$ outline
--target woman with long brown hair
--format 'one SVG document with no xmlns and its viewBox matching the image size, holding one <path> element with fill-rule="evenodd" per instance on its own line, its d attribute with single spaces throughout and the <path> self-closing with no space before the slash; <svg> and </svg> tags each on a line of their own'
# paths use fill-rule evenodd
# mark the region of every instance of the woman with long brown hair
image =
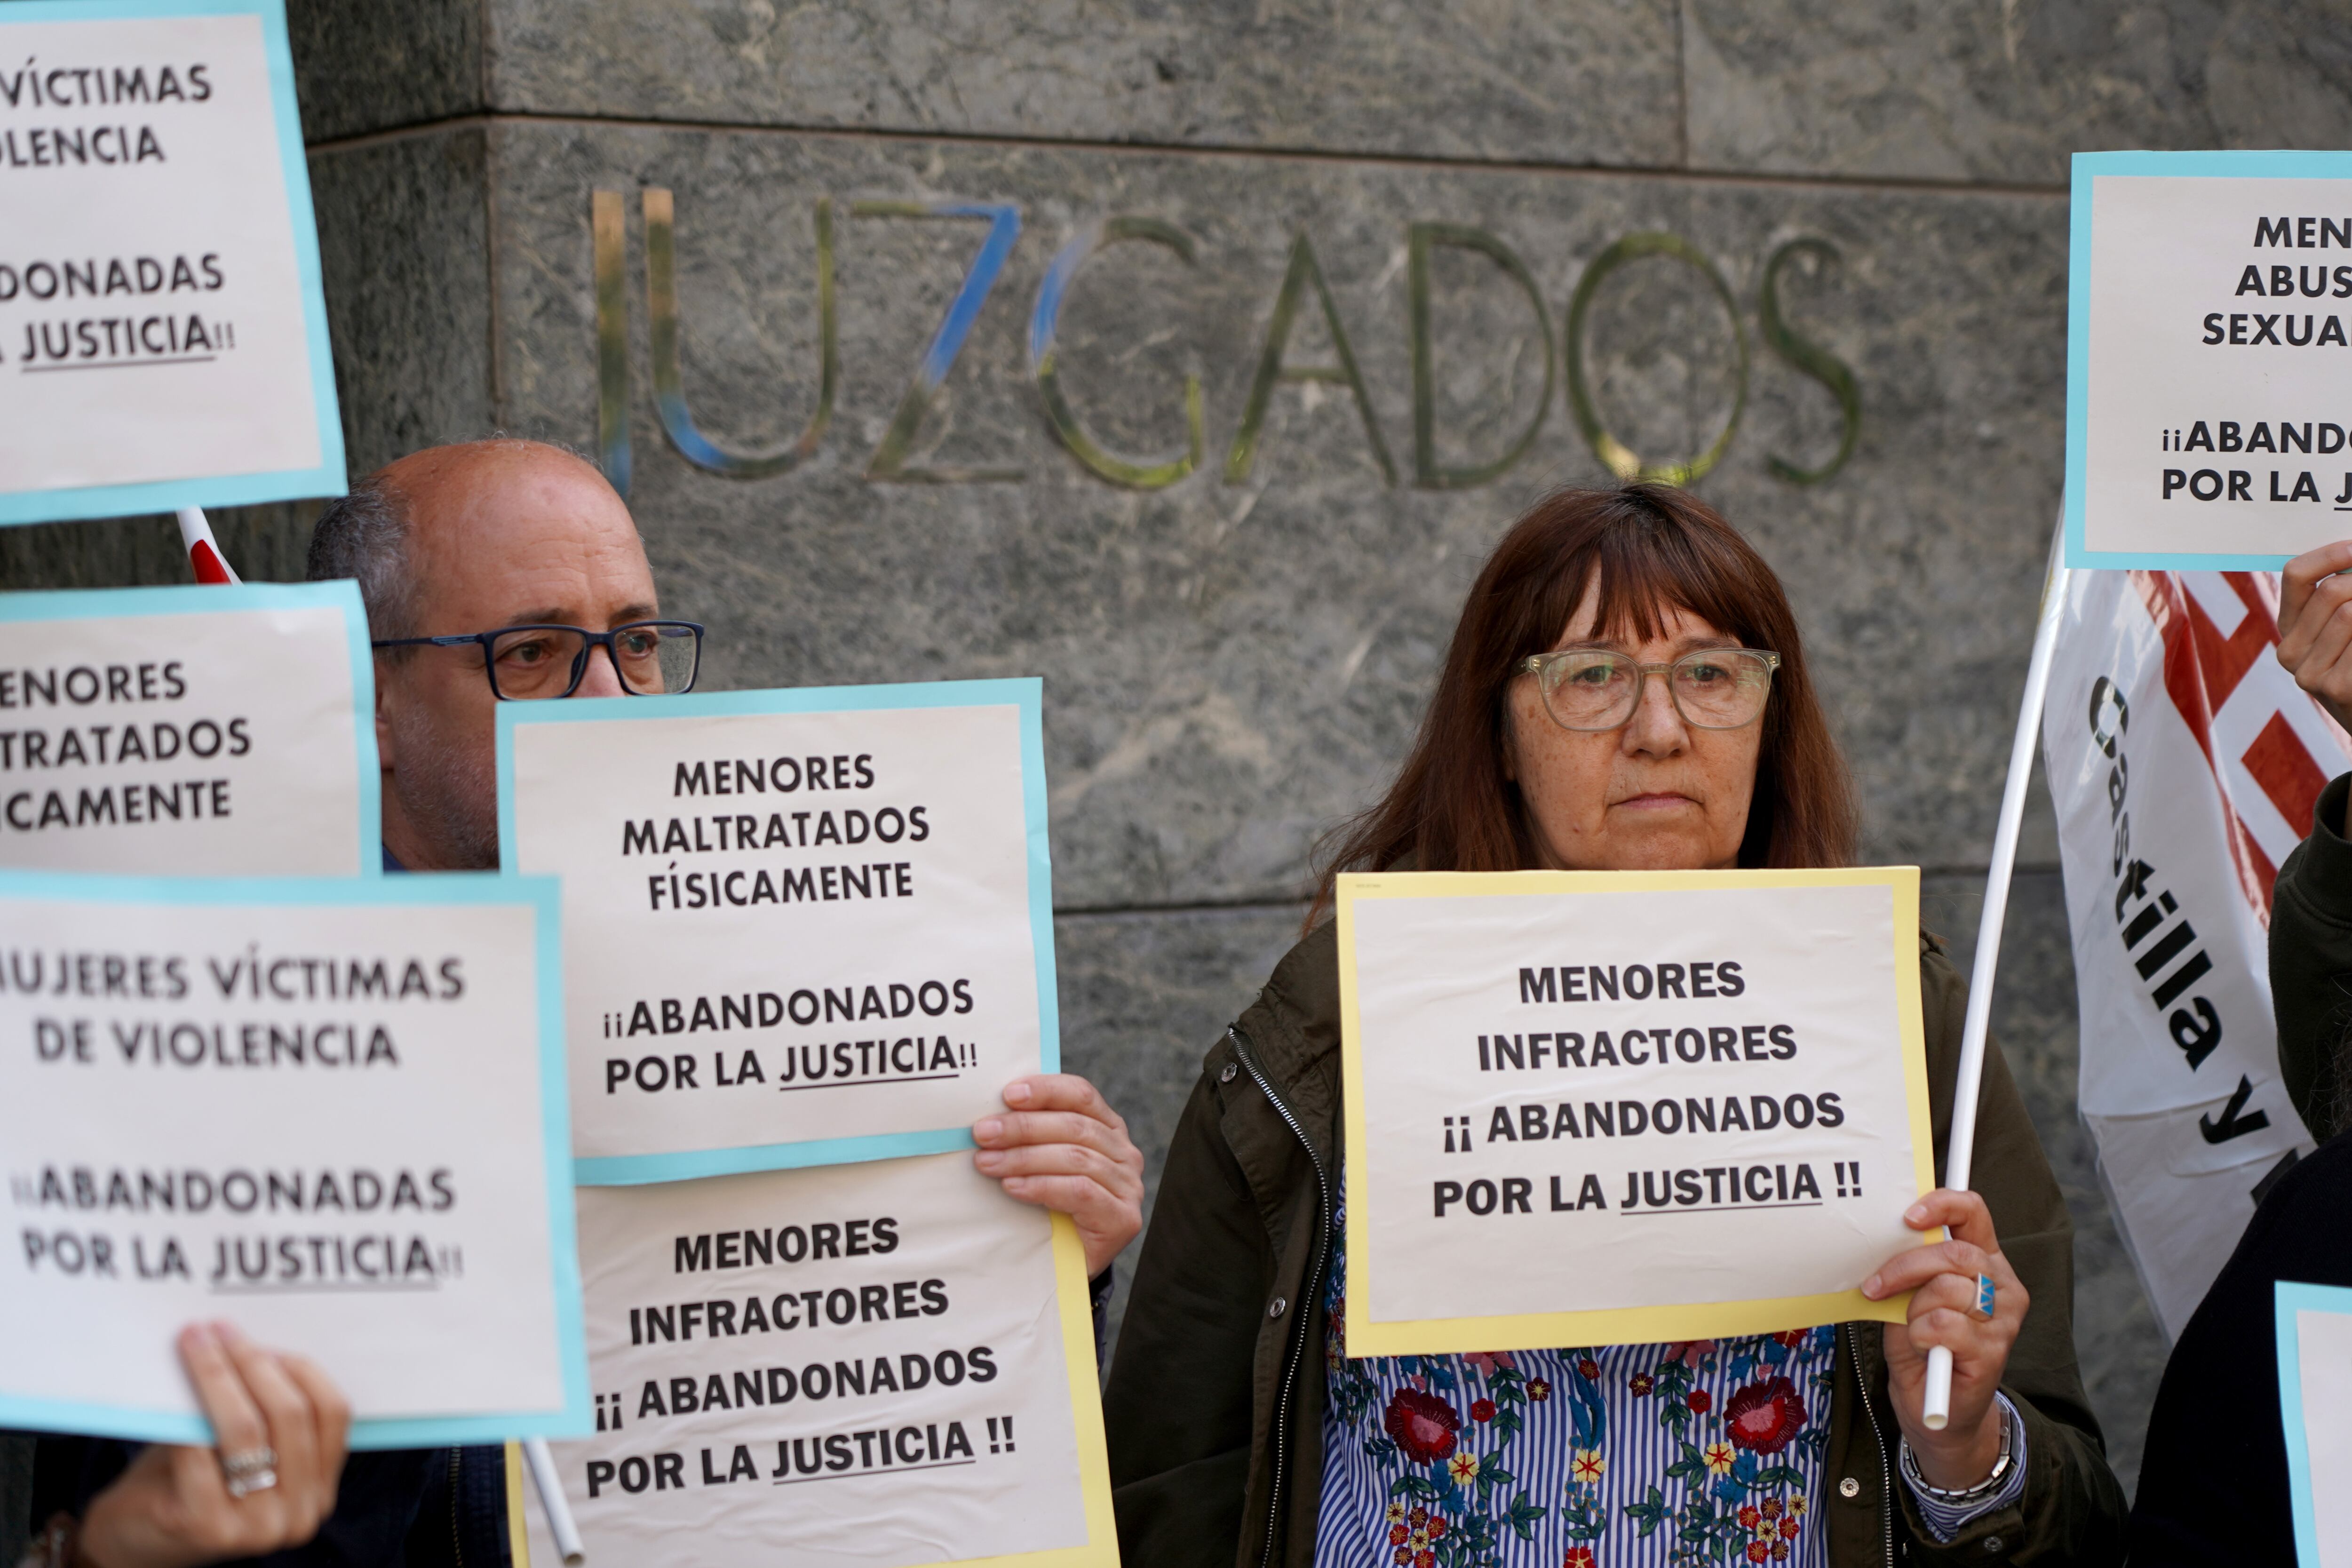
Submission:
<svg viewBox="0 0 2352 1568">
<path fill-rule="evenodd" d="M 1105 1397 L 1123 1554 L 1144 1568 L 1560 1568 L 1706 1563 L 1892 1564 L 1898 1545 L 1928 1561 L 2098 1563 L 2116 1558 L 2125 1507 L 2076 1372 L 2071 1321 L 2071 1228 L 2054 1180 L 1997 1048 L 1987 1047 L 1974 1193 L 1936 1192 L 1904 1215 L 1915 1230 L 1948 1226 L 1950 1239 L 1892 1257 L 1861 1287 L 1874 1299 L 1913 1290 L 1906 1323 L 1828 1325 L 1747 1340 L 1351 1360 L 1341 1343 L 1338 964 L 1328 910 L 1339 871 L 1803 868 L 1851 864 L 1859 815 L 1779 579 L 1735 530 L 1693 496 L 1663 486 L 1549 495 L 1509 529 L 1472 586 L 1416 742 L 1385 798 L 1339 834 L 1302 940 L 1213 1050 L 1172 1142 Z M 1937 1162 L 1948 1133 L 1965 987 L 1931 937 L 1920 953 Z M 1925 1358 L 1936 1345 L 1955 1355 L 1951 1420 L 1933 1433 L 1919 1419 Z"/>
</svg>

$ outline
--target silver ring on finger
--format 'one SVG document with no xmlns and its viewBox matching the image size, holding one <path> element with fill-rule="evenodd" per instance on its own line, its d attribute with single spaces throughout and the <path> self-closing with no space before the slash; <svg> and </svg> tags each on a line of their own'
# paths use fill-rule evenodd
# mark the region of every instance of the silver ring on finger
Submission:
<svg viewBox="0 0 2352 1568">
<path fill-rule="evenodd" d="M 1995 1315 L 1995 1305 L 1997 1298 L 1997 1286 L 1991 1277 L 1980 1273 L 1976 1279 L 1975 1297 L 1971 1306 L 1972 1315 L 1980 1321 L 1991 1321 Z"/>
<path fill-rule="evenodd" d="M 222 1453 L 218 1459 L 226 1489 L 232 1498 L 240 1500 L 248 1495 L 273 1489 L 278 1485 L 277 1466 L 278 1457 L 272 1448 L 265 1446 L 231 1453 Z"/>
</svg>

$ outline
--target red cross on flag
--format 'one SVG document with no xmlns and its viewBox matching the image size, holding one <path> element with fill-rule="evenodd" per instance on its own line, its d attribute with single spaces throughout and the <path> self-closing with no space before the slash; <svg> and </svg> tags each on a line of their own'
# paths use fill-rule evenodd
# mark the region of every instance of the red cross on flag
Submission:
<svg viewBox="0 0 2352 1568">
<path fill-rule="evenodd" d="M 2080 1006 L 2080 1111 L 2097 1146 L 2101 1176 L 2126 1244 L 2162 1325 L 2176 1339 L 2237 1241 L 2267 1181 L 2312 1144 L 2280 1080 L 2267 967 L 2267 931 L 2275 869 L 2311 826 L 2314 804 L 2328 779 L 2352 763 L 2352 742 L 2275 659 L 2277 580 L 2267 573 L 2074 573 L 2067 584 L 2042 727 L 2044 756 L 2058 821 Z"/>
</svg>

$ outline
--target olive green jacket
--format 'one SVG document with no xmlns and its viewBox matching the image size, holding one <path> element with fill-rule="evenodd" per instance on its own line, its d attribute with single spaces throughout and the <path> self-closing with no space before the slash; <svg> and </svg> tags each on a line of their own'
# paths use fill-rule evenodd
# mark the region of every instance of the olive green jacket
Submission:
<svg viewBox="0 0 2352 1568">
<path fill-rule="evenodd" d="M 1318 1514 L 1324 1380 L 1322 1289 L 1340 1151 L 1338 976 L 1333 927 L 1328 923 L 1291 950 L 1255 1002 L 1211 1051 L 1173 1138 L 1121 1331 L 1105 1402 L 1122 1559 L 1141 1568 L 1310 1568 Z M 2000 1052 L 1988 1047 L 1975 1160 L 1977 1182 L 2032 1305 L 2002 1385 L 2025 1420 L 2029 1477 L 2021 1504 L 1974 1520 L 1950 1544 L 1934 1545 L 1892 1468 L 1899 1433 L 1889 1401 L 1878 1324 L 1841 1328 L 1821 1512 L 1830 1519 L 1830 1562 L 1840 1568 L 1894 1563 L 1900 1549 L 1921 1562 L 2105 1563 L 2118 1561 L 2126 1508 L 2077 1372 L 2072 1328 L 2072 1227 L 2059 1191 Z M 1937 1165 L 1948 1134 L 1966 987 L 1932 938 L 1921 959 Z"/>
<path fill-rule="evenodd" d="M 2352 789 L 2352 773 L 2333 779 L 2317 800 L 2312 831 L 2288 856 L 2276 878 L 2269 940 L 2269 965 L 2277 1029 L 2277 1048 L 2285 1088 L 2314 1138 L 2323 1142 L 2352 1122 L 2352 1079 L 2341 1059 L 2352 1020 L 2352 845 L 2343 835 L 2347 791 Z"/>
</svg>

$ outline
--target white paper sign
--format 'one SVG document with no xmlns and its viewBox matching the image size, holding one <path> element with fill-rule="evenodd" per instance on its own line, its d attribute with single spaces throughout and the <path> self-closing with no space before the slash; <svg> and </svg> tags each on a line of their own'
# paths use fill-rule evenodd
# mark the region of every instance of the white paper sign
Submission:
<svg viewBox="0 0 2352 1568">
<path fill-rule="evenodd" d="M 2352 154 L 2284 153 L 2078 153 L 2074 160 L 2069 388 L 2067 560 L 2074 566 L 2263 569 L 2352 531 L 2352 404 L 2345 397 L 2352 351 Z"/>
<path fill-rule="evenodd" d="M 583 1188 L 578 1193 L 597 1436 L 551 1448 L 590 1561 L 662 1568 L 733 1562 L 897 1568 L 1010 1555 L 1069 1564 L 1116 1563 L 1082 1263 L 1073 1233 L 1057 1272 L 1054 1223 L 973 1171 L 968 1154 L 953 1154 L 626 1187 Z M 542 1568 L 560 1563 L 535 1508 L 530 1555 Z"/>
<path fill-rule="evenodd" d="M 1343 878 L 1339 917 L 1346 1058 L 1349 1349 L 1357 1355 L 1713 1337 L 1902 1313 L 1899 1303 L 1866 1303 L 1855 1289 L 1879 1264 L 1918 1240 L 1900 1215 L 1931 1180 L 1917 985 L 1916 869 L 1844 871 L 1382 875 Z"/>
<path fill-rule="evenodd" d="M 460 876 L 354 881 L 105 879 L 0 871 L 0 1145 L 10 1229 L 0 1272 L 0 1425 L 208 1443 L 173 1346 L 182 1324 L 228 1317 L 258 1341 L 315 1358 L 353 1401 L 355 1447 L 400 1447 L 587 1428 L 555 1011 L 555 890 L 542 879 Z"/>
<path fill-rule="evenodd" d="M 1033 680 L 502 704 L 499 713 L 503 865 L 562 877 L 575 1152 L 583 1182 L 657 1180 L 969 1146 L 970 1123 L 994 1109 L 1006 1081 L 1057 1064 L 1037 689 Z"/>
<path fill-rule="evenodd" d="M 29 0 L 0 10 L 0 166 L 10 216 L 0 249 L 0 524 L 341 494 L 345 479 L 313 225 L 281 0 Z"/>
<path fill-rule="evenodd" d="M 352 582 L 0 595 L 0 867 L 196 875 L 373 875 L 380 869 L 377 758 L 366 619 Z"/>
<path fill-rule="evenodd" d="M 2352 1492 L 2341 1481 L 2352 1469 L 2352 1289 L 2282 1280 L 2274 1283 L 2274 1311 L 2283 1433 L 2288 1458 L 2292 1514 L 2300 1568 L 2352 1568 Z"/>
</svg>

